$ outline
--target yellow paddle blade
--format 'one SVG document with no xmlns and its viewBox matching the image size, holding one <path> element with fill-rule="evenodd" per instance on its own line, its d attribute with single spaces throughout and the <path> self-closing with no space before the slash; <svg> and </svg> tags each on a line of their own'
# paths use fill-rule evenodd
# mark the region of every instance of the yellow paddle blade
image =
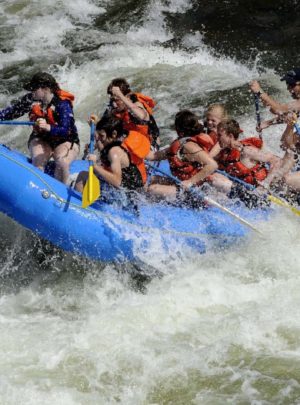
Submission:
<svg viewBox="0 0 300 405">
<path fill-rule="evenodd" d="M 294 214 L 300 216 L 300 210 L 290 205 L 286 202 L 272 195 L 268 195 L 268 199 L 274 203 L 287 208 L 291 210 Z"/>
<path fill-rule="evenodd" d="M 91 204 L 95 201 L 100 197 L 100 184 L 99 180 L 95 175 L 93 171 L 93 167 L 92 164 L 89 168 L 89 174 L 88 179 L 84 187 L 82 197 L 82 207 L 85 208 Z"/>
</svg>

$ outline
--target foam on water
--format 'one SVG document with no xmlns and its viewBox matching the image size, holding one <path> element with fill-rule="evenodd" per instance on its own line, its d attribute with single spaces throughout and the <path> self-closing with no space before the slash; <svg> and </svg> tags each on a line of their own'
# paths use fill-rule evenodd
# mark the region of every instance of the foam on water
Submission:
<svg viewBox="0 0 300 405">
<path fill-rule="evenodd" d="M 127 33 L 128 39 L 133 40 L 138 43 L 147 44 L 154 41 L 163 42 L 167 41 L 173 38 L 173 36 L 171 32 L 167 30 L 165 21 L 164 12 L 173 13 L 183 13 L 192 7 L 192 2 L 183 0 L 174 0 L 170 1 L 166 4 L 158 0 L 154 0 L 149 2 L 149 4 L 144 12 L 145 17 L 144 22 L 142 26 L 132 27 Z"/>
<path fill-rule="evenodd" d="M 44 0 L 42 6 L 34 1 L 25 1 L 21 3 L 18 1 L 12 1 L 7 4 L 0 5 L 0 14 L 5 22 L 6 29 L 14 33 L 6 45 L 10 52 L 1 53 L 1 68 L 7 67 L 14 62 L 24 62 L 28 59 L 35 58 L 41 62 L 43 58 L 56 58 L 60 55 L 64 55 L 70 52 L 63 44 L 64 35 L 78 24 L 86 24 L 91 23 L 94 15 L 104 12 L 103 8 L 95 5 L 92 1 L 87 0 L 83 1 L 73 1 L 55 2 Z"/>
<path fill-rule="evenodd" d="M 168 2 L 168 6 L 159 1 L 150 2 L 144 12 L 144 21 L 134 25 L 126 32 L 119 31 L 109 35 L 99 30 L 88 39 L 95 42 L 97 36 L 101 38 L 98 50 L 89 61 L 89 53 L 82 54 L 81 63 L 72 64 L 73 57 L 64 40 L 67 33 L 71 32 L 83 49 L 86 39 L 86 24 L 91 23 L 94 16 L 103 12 L 107 6 L 106 2 L 97 7 L 92 1 L 86 1 L 84 5 L 74 2 L 64 2 L 64 6 L 45 2 L 38 14 L 34 2 L 26 2 L 22 10 L 18 12 L 12 7 L 6 22 L 16 33 L 11 52 L 1 56 L 4 66 L 32 57 L 38 62 L 45 57 L 47 62 L 50 54 L 52 61 L 52 70 L 62 87 L 76 93 L 75 111 L 78 125 L 84 141 L 89 137 L 85 122 L 90 113 L 104 111 L 106 100 L 106 87 L 112 77 L 126 76 L 135 88 L 154 96 L 158 103 L 156 115 L 159 123 L 163 128 L 170 126 L 171 118 L 179 108 L 186 107 L 192 100 L 207 97 L 215 91 L 225 91 L 233 87 L 242 86 L 252 78 L 256 71 L 225 57 L 216 58 L 207 47 L 203 45 L 200 33 L 188 34 L 183 38 L 183 44 L 190 49 L 179 49 L 175 50 L 165 46 L 164 42 L 172 38 L 172 34 L 166 29 L 163 12 L 183 12 L 193 5 L 189 2 L 177 1 Z M 59 61 L 60 57 L 67 58 L 64 64 L 54 64 L 55 60 Z M 26 19 L 20 25 L 20 19 Z M 2 99 L 7 99 L 7 93 Z M 93 28 L 88 32 L 94 32 Z M 204 107 L 200 107 L 201 113 Z M 42 44 L 41 48 L 36 46 Z"/>
<path fill-rule="evenodd" d="M 300 302 L 298 293 L 300 285 L 298 266 L 299 260 L 295 252 L 299 249 L 299 228 L 289 215 L 282 213 L 270 223 L 260 226 L 267 237 L 261 239 L 249 238 L 247 244 L 228 251 L 225 258 L 223 252 L 202 256 L 187 257 L 172 261 L 172 273 L 150 284 L 145 295 L 128 288 L 127 277 L 119 277 L 109 265 L 100 275 L 93 268 L 83 279 L 66 272 L 52 285 L 34 285 L 17 293 L 1 297 L 2 366 L 7 375 L 3 381 L 2 401 L 24 398 L 26 404 L 33 397 L 36 404 L 44 395 L 46 403 L 55 397 L 59 403 L 92 403 L 95 399 L 99 403 L 160 403 L 175 398 L 193 398 L 198 404 L 219 396 L 224 400 L 227 396 L 242 401 L 260 400 L 266 395 L 270 400 L 282 402 L 286 397 L 292 399 L 299 395 L 299 318 Z M 289 226 L 282 231 L 279 238 L 275 231 L 284 219 Z M 292 244 L 292 248 L 286 256 L 286 246 Z M 277 250 L 269 254 L 275 242 Z"/>
</svg>

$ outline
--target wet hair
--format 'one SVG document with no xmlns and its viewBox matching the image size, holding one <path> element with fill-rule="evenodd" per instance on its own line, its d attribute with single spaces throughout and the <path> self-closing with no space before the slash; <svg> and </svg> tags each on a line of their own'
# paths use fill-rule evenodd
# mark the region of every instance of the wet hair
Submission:
<svg viewBox="0 0 300 405">
<path fill-rule="evenodd" d="M 227 119 L 229 120 L 224 120 L 218 124 L 218 131 L 219 129 L 223 129 L 225 130 L 227 134 L 232 134 L 234 138 L 234 139 L 238 139 L 239 136 L 242 131 L 240 128 L 239 124 L 236 120 L 232 119 Z"/>
<path fill-rule="evenodd" d="M 175 119 L 175 128 L 178 134 L 183 132 L 184 136 L 191 136 L 196 135 L 202 132 L 203 132 L 203 126 L 199 120 L 199 117 L 195 114 L 189 110 L 181 110 L 176 114 Z"/>
<path fill-rule="evenodd" d="M 30 91 L 34 91 L 38 89 L 39 88 L 49 88 L 53 93 L 57 92 L 60 88 L 54 77 L 50 74 L 46 72 L 37 72 L 37 73 L 33 75 L 29 82 L 25 83 L 24 85 L 24 89 Z"/>
<path fill-rule="evenodd" d="M 217 103 L 209 105 L 205 113 L 205 117 L 206 116 L 211 113 L 211 114 L 216 112 L 217 111 L 219 112 L 222 117 L 220 118 L 223 120 L 227 120 L 228 118 L 228 114 L 224 105 L 222 104 Z"/>
<path fill-rule="evenodd" d="M 116 78 L 112 80 L 107 89 L 107 94 L 112 95 L 112 87 L 119 87 L 124 96 L 131 92 L 129 83 L 127 82 L 125 78 Z"/>
<path fill-rule="evenodd" d="M 102 130 L 104 130 L 108 138 L 114 138 L 113 133 L 115 130 L 117 134 L 116 138 L 118 139 L 124 135 L 123 124 L 122 120 L 120 120 L 112 118 L 108 118 L 107 120 L 102 120 L 97 123 L 96 127 L 96 131 L 99 132 Z"/>
</svg>

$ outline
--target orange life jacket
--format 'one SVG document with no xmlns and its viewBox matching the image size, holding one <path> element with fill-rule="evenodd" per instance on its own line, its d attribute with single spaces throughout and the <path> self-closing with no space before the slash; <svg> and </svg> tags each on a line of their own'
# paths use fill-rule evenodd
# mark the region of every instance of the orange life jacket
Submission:
<svg viewBox="0 0 300 405">
<path fill-rule="evenodd" d="M 260 162 L 256 163 L 252 168 L 249 168 L 240 161 L 241 157 L 241 152 L 237 149 L 232 149 L 226 148 L 220 152 L 217 158 L 220 169 L 225 171 L 229 174 L 236 177 L 241 179 L 246 182 L 253 185 L 257 185 L 257 181 L 262 181 L 268 176 L 268 171 L 264 163 Z M 259 149 L 262 149 L 263 141 L 260 139 L 255 137 L 252 137 L 241 140 L 242 145 L 247 146 L 253 146 Z"/>
<path fill-rule="evenodd" d="M 156 103 L 150 96 L 147 96 L 141 93 L 134 93 L 134 94 L 137 98 L 137 99 L 144 107 L 147 111 L 149 115 L 152 115 L 153 113 L 153 108 L 155 107 Z"/>
<path fill-rule="evenodd" d="M 55 107 L 50 103 L 46 111 L 43 111 L 42 107 L 41 102 L 35 102 L 32 106 L 31 110 L 29 113 L 29 117 L 30 121 L 35 121 L 39 118 L 44 118 L 47 122 L 48 124 L 52 125 L 56 125 L 57 123 L 54 114 Z M 61 101 L 62 100 L 68 100 L 71 104 L 73 107 L 73 102 L 75 98 L 74 95 L 66 91 L 60 89 L 55 93 Z"/>
<path fill-rule="evenodd" d="M 147 179 L 147 174 L 144 159 L 150 151 L 150 142 L 148 137 L 136 131 L 130 131 L 128 135 L 122 143 L 121 146 L 123 148 L 128 152 L 130 159 L 131 163 L 135 165 L 138 169 L 141 174 L 144 185 Z"/>
<path fill-rule="evenodd" d="M 115 117 L 122 120 L 124 130 L 131 131 L 136 131 L 148 136 L 151 141 L 151 136 L 149 126 L 150 121 L 142 121 L 135 117 L 127 110 L 120 113 L 114 113 Z M 151 119 L 153 113 L 153 109 L 156 104 L 154 100 L 150 97 L 142 94 L 143 93 L 134 93 L 131 95 L 136 96 L 137 101 L 141 103 L 144 107 L 148 113 Z"/>
<path fill-rule="evenodd" d="M 181 180 L 187 180 L 191 178 L 200 171 L 203 167 L 202 163 L 196 162 L 191 162 L 183 159 L 180 155 L 184 144 L 188 142 L 194 142 L 198 144 L 204 151 L 208 153 L 213 147 L 216 143 L 216 139 L 214 140 L 209 134 L 201 133 L 195 136 L 184 138 L 180 138 L 173 141 L 169 148 L 168 157 L 169 162 L 171 171 L 174 176 Z"/>
</svg>

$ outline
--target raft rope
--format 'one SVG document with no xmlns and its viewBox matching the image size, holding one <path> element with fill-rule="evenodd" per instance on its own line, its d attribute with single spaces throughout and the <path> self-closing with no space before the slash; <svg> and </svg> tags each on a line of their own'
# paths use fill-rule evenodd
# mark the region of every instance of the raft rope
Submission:
<svg viewBox="0 0 300 405">
<path fill-rule="evenodd" d="M 20 162 L 12 157 L 7 156 L 7 154 L 0 152 L 0 156 L 1 156 L 11 161 L 29 172 L 39 179 L 45 186 L 47 188 L 50 195 L 48 195 L 52 197 L 62 204 L 65 204 L 84 211 L 94 214 L 96 217 L 101 216 L 105 218 L 109 218 L 112 222 L 116 223 L 116 219 L 112 215 L 104 213 L 88 207 L 83 209 L 80 202 L 80 204 L 73 203 L 59 196 L 53 189 L 46 180 L 41 177 L 37 172 L 26 165 Z M 129 221 L 124 219 L 120 219 L 120 221 L 125 223 L 130 226 L 137 229 L 141 232 L 153 232 L 153 230 L 158 230 L 163 231 L 163 233 L 198 239 L 209 236 L 217 239 L 219 236 L 218 234 L 212 235 L 214 234 L 196 233 L 188 232 L 172 230 L 164 228 L 155 228 L 133 223 Z M 226 236 L 226 238 L 230 238 L 230 236 Z M 231 238 L 235 238 L 234 236 Z"/>
</svg>

